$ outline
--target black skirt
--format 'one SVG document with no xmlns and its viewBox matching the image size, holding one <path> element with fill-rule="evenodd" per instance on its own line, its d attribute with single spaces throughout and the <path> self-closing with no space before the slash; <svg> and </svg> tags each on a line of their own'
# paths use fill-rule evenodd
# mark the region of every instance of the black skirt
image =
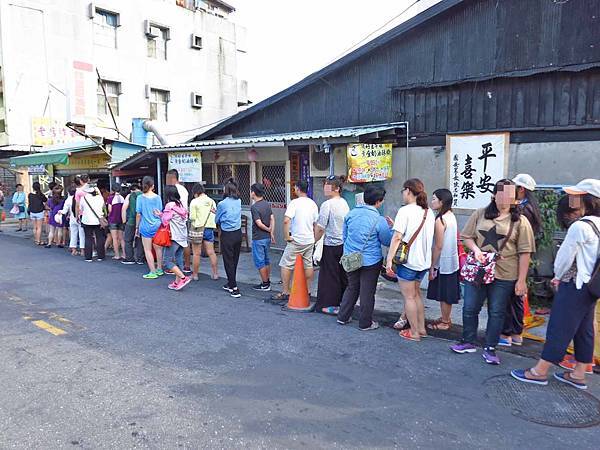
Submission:
<svg viewBox="0 0 600 450">
<path fill-rule="evenodd" d="M 324 245 L 319 271 L 317 301 L 315 310 L 320 312 L 322 308 L 333 306 L 337 307 L 340 306 L 343 295 L 348 283 L 346 273 L 339 262 L 343 254 L 343 245 L 337 246 L 328 246 Z"/>
<path fill-rule="evenodd" d="M 430 280 L 427 292 L 427 298 L 449 304 L 458 304 L 460 297 L 460 293 L 459 270 L 451 274 L 438 274 L 434 280 Z"/>
</svg>

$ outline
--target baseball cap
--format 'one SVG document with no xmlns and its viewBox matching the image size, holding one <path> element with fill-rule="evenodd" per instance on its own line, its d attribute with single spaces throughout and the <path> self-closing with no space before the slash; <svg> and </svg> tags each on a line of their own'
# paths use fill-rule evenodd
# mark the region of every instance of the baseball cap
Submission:
<svg viewBox="0 0 600 450">
<path fill-rule="evenodd" d="M 519 174 L 514 177 L 512 181 L 518 186 L 522 187 L 530 191 L 534 191 L 536 187 L 536 183 L 532 176 L 531 176 L 527 174 Z"/>
<path fill-rule="evenodd" d="M 577 195 L 590 194 L 596 197 L 600 198 L 600 180 L 594 179 L 585 179 L 581 181 L 576 185 L 564 188 L 565 192 L 571 195 Z"/>
</svg>

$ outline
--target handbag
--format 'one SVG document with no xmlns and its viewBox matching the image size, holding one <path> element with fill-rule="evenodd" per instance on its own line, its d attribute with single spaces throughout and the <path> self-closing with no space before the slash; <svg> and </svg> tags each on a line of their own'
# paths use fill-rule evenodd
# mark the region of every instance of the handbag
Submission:
<svg viewBox="0 0 600 450">
<path fill-rule="evenodd" d="M 161 225 L 154 236 L 152 240 L 153 244 L 163 247 L 171 247 L 171 235 L 170 226 L 168 223 L 165 225 Z"/>
<path fill-rule="evenodd" d="M 15 204 L 11 209 L 9 212 L 13 215 L 19 214 L 20 210 L 18 205 Z"/>
<path fill-rule="evenodd" d="M 491 284 L 495 279 L 496 262 L 504 248 L 505 248 L 512 234 L 514 227 L 514 223 L 511 219 L 508 233 L 504 241 L 497 252 L 482 252 L 485 258 L 483 263 L 479 262 L 475 257 L 474 251 L 469 253 L 463 266 L 460 270 L 460 276 L 464 282 L 468 282 L 479 288 L 483 284 Z"/>
<path fill-rule="evenodd" d="M 468 256 L 464 249 L 464 246 L 461 240 L 460 235 L 460 231 L 457 231 L 457 246 L 458 252 L 459 270 L 459 274 L 466 263 Z M 462 276 L 461 275 L 460 278 L 462 282 L 463 280 Z"/>
<path fill-rule="evenodd" d="M 103 216 L 99 216 L 96 212 L 92 207 L 86 197 L 84 195 L 84 199 L 86 203 L 93 213 L 96 218 L 98 219 L 100 228 L 104 229 L 108 227 L 108 220 Z"/>
<path fill-rule="evenodd" d="M 348 273 L 353 272 L 363 267 L 363 253 L 370 238 L 379 220 L 379 216 L 378 216 L 371 228 L 364 241 L 361 251 L 357 252 L 353 252 L 342 256 L 340 260 L 340 263 L 345 271 Z"/>
<path fill-rule="evenodd" d="M 203 240 L 204 232 L 205 229 L 211 214 L 213 214 L 212 210 L 210 210 L 208 214 L 204 224 L 202 227 L 196 228 L 192 226 L 189 227 L 188 236 L 190 240 L 194 240 L 196 241 Z"/>
<path fill-rule="evenodd" d="M 597 227 L 595 223 L 588 219 L 582 219 L 582 222 L 588 223 L 593 229 L 599 240 L 597 259 L 595 264 L 594 269 L 587 284 L 587 288 L 594 298 L 600 298 L 600 232 Z"/>
<path fill-rule="evenodd" d="M 396 266 L 404 265 L 408 260 L 408 256 L 410 248 L 418 236 L 422 229 L 426 221 L 428 210 L 426 209 L 421 223 L 420 225 L 409 241 L 408 243 L 403 241 L 400 244 L 393 261 Z"/>
</svg>

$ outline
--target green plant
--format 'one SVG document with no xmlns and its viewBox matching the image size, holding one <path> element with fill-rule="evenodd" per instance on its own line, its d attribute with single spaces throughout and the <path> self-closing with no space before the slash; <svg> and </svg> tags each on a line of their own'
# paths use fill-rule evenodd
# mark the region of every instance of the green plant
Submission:
<svg viewBox="0 0 600 450">
<path fill-rule="evenodd" d="M 537 246 L 539 250 L 550 248 L 554 245 L 554 234 L 559 228 L 559 226 L 556 215 L 556 208 L 559 198 L 555 191 L 551 190 L 544 190 L 536 192 L 536 195 L 538 200 L 542 222 L 541 232 L 537 240 Z"/>
</svg>

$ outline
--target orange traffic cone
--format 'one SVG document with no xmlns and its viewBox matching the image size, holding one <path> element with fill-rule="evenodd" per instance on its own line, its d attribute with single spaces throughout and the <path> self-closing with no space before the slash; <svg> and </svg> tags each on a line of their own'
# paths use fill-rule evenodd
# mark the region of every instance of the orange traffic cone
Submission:
<svg viewBox="0 0 600 450">
<path fill-rule="evenodd" d="M 523 318 L 524 316 L 524 321 L 528 320 L 530 321 L 532 316 L 531 311 L 529 306 L 528 295 L 529 294 L 525 294 L 523 297 L 523 307 L 524 313 Z"/>
<path fill-rule="evenodd" d="M 310 303 L 308 288 L 305 273 L 302 255 L 298 254 L 296 257 L 293 280 L 291 291 L 287 306 L 287 309 L 294 311 L 304 312 L 308 312 L 312 310 L 312 307 Z"/>
</svg>

